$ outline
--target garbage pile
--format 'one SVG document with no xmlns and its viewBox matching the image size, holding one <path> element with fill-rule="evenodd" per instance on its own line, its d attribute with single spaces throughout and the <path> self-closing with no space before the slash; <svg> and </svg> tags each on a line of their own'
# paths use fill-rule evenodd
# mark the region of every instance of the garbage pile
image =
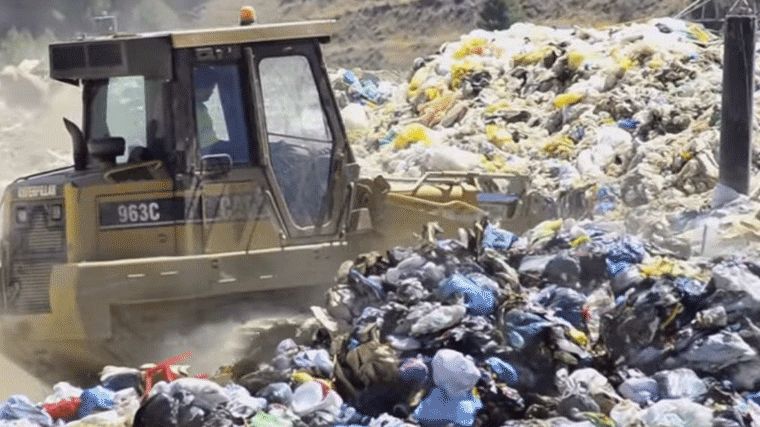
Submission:
<svg viewBox="0 0 760 427">
<path fill-rule="evenodd" d="M 428 170 L 455 169 L 489 172 L 516 172 L 531 176 L 531 189 L 552 197 L 570 189 L 588 189 L 588 197 L 598 203 L 602 197 L 614 207 L 654 206 L 695 196 L 704 198 L 718 180 L 717 154 L 722 80 L 722 40 L 697 25 L 667 17 L 601 29 L 586 28 L 556 29 L 521 22 L 504 31 L 475 30 L 455 42 L 444 44 L 436 54 L 416 60 L 408 81 L 393 86 L 369 73 L 336 70 L 331 77 L 349 134 L 365 175 L 419 176 Z"/>
<path fill-rule="evenodd" d="M 520 237 L 483 222 L 457 240 L 431 238 L 412 248 L 394 248 L 383 254 L 370 252 L 340 266 L 338 283 L 329 291 L 325 307 L 312 307 L 314 317 L 306 341 L 282 340 L 273 359 L 253 365 L 241 362 L 209 378 L 189 378 L 187 366 L 177 364 L 189 354 L 140 369 L 105 367 L 98 385 L 84 390 L 63 382 L 56 385 L 52 396 L 36 405 L 18 394 L 0 403 L 0 426 L 164 426 L 169 427 L 210 426 L 369 426 L 373 427 L 438 426 L 646 426 L 753 426 L 760 422 L 760 263 L 738 256 L 714 259 L 708 263 L 660 256 L 654 246 L 598 222 L 546 221 Z"/>
</svg>

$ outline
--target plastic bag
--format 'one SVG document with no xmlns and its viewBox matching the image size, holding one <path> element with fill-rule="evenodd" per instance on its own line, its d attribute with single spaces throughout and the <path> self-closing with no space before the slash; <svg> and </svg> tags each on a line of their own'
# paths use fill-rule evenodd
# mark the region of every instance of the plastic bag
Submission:
<svg viewBox="0 0 760 427">
<path fill-rule="evenodd" d="M 296 414 L 302 416 L 323 410 L 335 415 L 339 414 L 341 405 L 343 404 L 343 400 L 334 390 L 330 389 L 325 390 L 325 387 L 319 381 L 312 381 L 298 387 L 294 392 L 291 407 Z"/>
<path fill-rule="evenodd" d="M 43 408 L 54 420 L 61 419 L 68 421 L 72 420 L 76 416 L 82 400 L 78 398 L 71 398 L 66 400 L 62 400 L 51 404 L 44 404 Z"/>
<path fill-rule="evenodd" d="M 266 399 L 270 403 L 276 403 L 288 406 L 291 404 L 293 395 L 292 390 L 288 384 L 283 382 L 277 382 L 268 385 L 256 393 L 256 396 Z"/>
<path fill-rule="evenodd" d="M 51 416 L 43 410 L 36 407 L 25 395 L 12 395 L 0 404 L 0 420 L 8 420 L 27 419 L 45 427 L 51 427 L 53 423 Z"/>
<path fill-rule="evenodd" d="M 84 390 L 81 396 L 81 404 L 78 409 L 77 417 L 82 418 L 91 414 L 94 409 L 110 409 L 115 405 L 114 398 L 114 392 L 101 386 L 96 386 L 96 387 Z"/>
<path fill-rule="evenodd" d="M 455 59 L 461 59 L 469 55 L 475 54 L 479 55 L 483 54 L 488 43 L 488 42 L 485 38 L 477 37 L 469 37 L 462 41 L 458 49 L 452 54 Z"/>
<path fill-rule="evenodd" d="M 421 317 L 412 324 L 410 331 L 411 336 L 416 336 L 434 333 L 453 326 L 460 322 L 466 313 L 467 309 L 464 305 L 454 304 L 456 305 L 441 306 L 432 310 Z"/>
<path fill-rule="evenodd" d="M 657 381 L 651 378 L 628 378 L 621 383 L 618 387 L 618 391 L 623 397 L 632 401 L 638 404 L 645 404 L 650 401 L 654 401 L 659 400 Z"/>
<path fill-rule="evenodd" d="M 435 427 L 442 426 L 452 423 L 459 426 L 471 426 L 474 422 L 474 415 L 482 406 L 482 402 L 470 391 L 457 398 L 449 396 L 442 388 L 436 387 L 430 393 L 420 404 L 414 411 L 414 418 L 423 427 Z"/>
<path fill-rule="evenodd" d="M 481 242 L 481 248 L 486 248 L 504 251 L 509 250 L 510 247 L 518 240 L 516 235 L 508 231 L 497 228 L 490 224 L 489 223 L 484 232 Z"/>
<path fill-rule="evenodd" d="M 553 105 L 557 108 L 563 108 L 570 105 L 580 102 L 583 98 L 583 94 L 577 93 L 568 93 L 562 94 L 556 96 L 553 101 Z"/>
<path fill-rule="evenodd" d="M 658 402 L 642 412 L 642 419 L 647 426 L 668 427 L 712 427 L 713 411 L 706 407 L 693 402 L 688 399 L 666 399 Z"/>
<path fill-rule="evenodd" d="M 401 363 L 399 367 L 399 378 L 405 383 L 416 385 L 424 384 L 428 380 L 429 370 L 427 365 L 421 356 L 413 358 L 408 358 Z"/>
<path fill-rule="evenodd" d="M 267 399 L 252 397 L 246 389 L 236 384 L 225 385 L 224 392 L 230 398 L 226 405 L 226 409 L 236 418 L 248 419 L 267 406 Z"/>
<path fill-rule="evenodd" d="M 179 391 L 184 391 L 194 396 L 193 405 L 207 411 L 211 411 L 220 405 L 226 404 L 229 399 L 221 386 L 209 380 L 194 378 L 181 378 L 174 381 L 170 384 L 162 383 L 156 384 L 157 392 L 164 392 L 169 395 L 173 395 Z M 161 388 L 158 384 L 162 384 Z"/>
<path fill-rule="evenodd" d="M 432 141 L 429 128 L 428 128 L 421 124 L 417 123 L 413 123 L 408 125 L 397 134 L 393 141 L 393 147 L 396 149 L 403 149 L 407 148 L 412 144 L 416 142 L 422 142 L 426 145 L 431 145 Z"/>
<path fill-rule="evenodd" d="M 489 141 L 499 148 L 504 148 L 505 146 L 514 142 L 509 132 L 502 126 L 493 124 L 490 124 L 485 126 L 486 135 Z"/>
<path fill-rule="evenodd" d="M 299 369 L 308 369 L 316 373 L 315 375 L 326 377 L 331 377 L 333 373 L 333 367 L 332 360 L 329 353 L 324 349 L 309 349 L 301 352 L 294 356 L 293 361 L 294 366 Z"/>
<path fill-rule="evenodd" d="M 433 379 L 436 385 L 444 390 L 448 396 L 454 398 L 463 396 L 467 393 L 474 387 L 481 375 L 480 371 L 471 359 L 465 357 L 462 353 L 448 349 L 442 349 L 437 351 L 432 361 Z"/>
<path fill-rule="evenodd" d="M 468 278 L 460 274 L 455 274 L 438 284 L 437 289 L 438 295 L 444 299 L 448 299 L 456 295 L 460 295 L 464 296 L 464 303 L 469 313 L 477 315 L 487 315 L 493 312 L 495 304 L 495 297 L 492 291 L 484 288 Z"/>
<path fill-rule="evenodd" d="M 664 398 L 674 399 L 681 398 L 687 398 L 695 400 L 703 396 L 707 393 L 707 388 L 703 381 L 690 369 L 682 368 L 666 371 L 661 371 L 653 375 L 653 379 L 657 381 L 660 395 Z"/>
<path fill-rule="evenodd" d="M 518 374 L 514 367 L 508 363 L 497 357 L 491 357 L 487 359 L 486 358 L 486 362 L 497 375 L 499 379 L 505 383 L 510 386 L 514 386 L 518 385 L 519 381 Z"/>
</svg>

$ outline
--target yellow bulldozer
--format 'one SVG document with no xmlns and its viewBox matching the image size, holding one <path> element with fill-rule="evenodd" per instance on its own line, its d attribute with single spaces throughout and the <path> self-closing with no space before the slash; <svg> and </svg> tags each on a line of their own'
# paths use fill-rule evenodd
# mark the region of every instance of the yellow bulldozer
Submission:
<svg viewBox="0 0 760 427">
<path fill-rule="evenodd" d="M 526 194 L 527 176 L 432 171 L 419 178 L 363 177 L 351 151 L 319 48 L 333 33 L 333 20 L 131 35 L 115 34 L 52 44 L 49 49 L 51 78 L 81 87 L 83 105 L 82 128 L 63 118 L 73 144 L 73 166 L 20 178 L 5 189 L 0 210 L 2 221 L 0 241 L 2 324 L 5 351 L 18 360 L 33 364 L 42 360 L 94 372 L 105 364 L 137 365 L 164 357 L 166 333 L 189 333 L 200 324 L 307 313 L 310 305 L 321 303 L 341 263 L 361 253 L 415 243 L 414 233 L 433 220 L 450 235 L 486 216 L 498 219 L 503 227 L 519 232 L 553 215 L 547 200 Z"/>
</svg>

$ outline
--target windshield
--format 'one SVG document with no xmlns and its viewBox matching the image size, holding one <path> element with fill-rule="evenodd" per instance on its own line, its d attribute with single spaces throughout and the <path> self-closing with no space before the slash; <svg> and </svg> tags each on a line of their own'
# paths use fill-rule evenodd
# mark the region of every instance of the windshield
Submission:
<svg viewBox="0 0 760 427">
<path fill-rule="evenodd" d="M 156 141 L 161 128 L 163 109 L 161 105 L 161 81 L 146 79 L 141 76 L 125 76 L 92 82 L 88 110 L 89 119 L 87 129 L 87 138 L 91 140 L 108 137 L 123 137 L 127 146 L 124 153 L 117 157 L 117 163 L 125 163 L 136 147 L 149 147 L 149 141 Z"/>
</svg>

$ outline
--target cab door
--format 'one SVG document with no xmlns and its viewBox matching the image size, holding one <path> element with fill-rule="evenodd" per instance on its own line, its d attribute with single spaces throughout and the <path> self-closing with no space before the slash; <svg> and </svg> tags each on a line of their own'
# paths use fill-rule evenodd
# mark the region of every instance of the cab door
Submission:
<svg viewBox="0 0 760 427">
<path fill-rule="evenodd" d="M 260 141 L 259 152 L 266 176 L 273 190 L 274 199 L 291 242 L 307 239 L 323 240 L 338 233 L 345 194 L 345 180 L 341 174 L 345 148 L 345 133 L 336 112 L 337 110 L 318 48 L 317 40 L 270 45 L 253 44 L 244 50 L 253 81 L 258 135 Z"/>
<path fill-rule="evenodd" d="M 191 79 L 194 90 L 193 97 L 197 146 L 197 158 L 200 182 L 187 209 L 190 222 L 195 224 L 195 240 L 202 244 L 199 253 L 215 253 L 245 251 L 262 247 L 280 245 L 279 230 L 272 226 L 264 187 L 267 182 L 257 165 L 256 137 L 251 124 L 251 109 L 248 103 L 250 88 L 247 70 L 239 54 L 239 49 L 228 49 L 229 55 L 223 58 L 201 56 L 195 61 L 191 71 Z"/>
</svg>

